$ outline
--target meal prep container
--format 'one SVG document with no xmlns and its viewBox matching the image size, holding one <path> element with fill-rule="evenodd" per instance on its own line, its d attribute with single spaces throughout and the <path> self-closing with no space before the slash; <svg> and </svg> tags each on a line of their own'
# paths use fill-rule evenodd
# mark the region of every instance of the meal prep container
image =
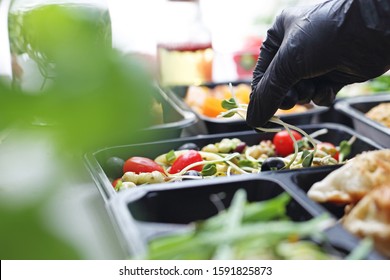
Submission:
<svg viewBox="0 0 390 280">
<path fill-rule="evenodd" d="M 383 125 L 365 116 L 365 114 L 372 108 L 382 103 L 390 102 L 390 94 L 386 93 L 387 94 L 380 94 L 376 95 L 355 97 L 346 99 L 340 101 L 335 104 L 335 109 L 345 115 L 351 119 L 354 127 L 357 132 L 370 138 L 376 140 L 374 141 L 386 148 L 390 148 L 390 129 Z"/>
<path fill-rule="evenodd" d="M 298 172 L 292 172 L 292 170 L 287 170 L 283 172 L 279 172 L 277 175 L 278 180 L 283 184 L 287 185 L 295 195 L 302 195 L 309 199 L 307 202 L 312 210 L 312 214 L 319 215 L 324 212 L 329 213 L 337 220 L 341 219 L 345 213 L 345 204 L 340 204 L 328 202 L 321 203 L 311 200 L 307 195 L 308 192 L 313 185 L 313 184 L 322 180 L 326 177 L 332 172 L 341 166 L 324 166 L 324 167 L 308 169 L 303 169 Z M 381 256 L 379 252 L 380 258 L 386 259 L 387 257 Z"/>
<path fill-rule="evenodd" d="M 164 91 L 160 88 L 156 88 L 155 97 L 157 101 L 161 104 L 163 113 L 163 123 L 151 126 L 144 129 L 137 134 L 137 143 L 161 140 L 166 139 L 176 138 L 181 136 L 183 129 L 195 124 L 198 120 L 195 114 L 176 99 L 170 96 L 172 93 Z M 122 144 L 129 144 L 127 143 L 119 143 Z"/>
<path fill-rule="evenodd" d="M 308 169 L 303 169 L 298 172 L 293 172 L 293 170 L 288 170 L 279 173 L 278 178 L 280 181 L 287 185 L 292 189 L 294 193 L 301 193 L 301 195 L 307 196 L 307 193 L 313 184 L 323 179 L 332 172 L 341 166 L 324 166 L 316 168 Z M 316 215 L 320 214 L 324 212 L 328 212 L 336 218 L 339 219 L 344 215 L 344 211 L 345 205 L 338 204 L 332 203 L 318 203 L 311 200 L 308 202 Z"/>
<path fill-rule="evenodd" d="M 147 243 L 154 238 L 168 234 L 189 230 L 192 222 L 206 219 L 218 213 L 214 198 L 218 196 L 218 201 L 223 204 L 223 208 L 227 208 L 230 204 L 233 197 L 238 189 L 245 189 L 247 194 L 247 200 L 251 202 L 268 200 L 286 191 L 292 198 L 286 207 L 287 216 L 294 221 L 306 221 L 318 215 L 317 209 L 313 209 L 312 204 L 304 194 L 296 192 L 285 184 L 278 181 L 278 174 L 274 172 L 272 177 L 261 174 L 255 177 L 246 175 L 229 177 L 225 177 L 220 180 L 203 182 L 199 181 L 187 181 L 182 185 L 172 185 L 171 187 L 152 185 L 141 188 L 132 189 L 128 192 L 122 192 L 109 202 L 109 209 L 120 238 L 127 253 L 131 258 L 143 258 L 147 249 Z M 320 244 L 326 252 L 335 254 L 342 259 L 358 245 L 359 240 L 343 229 L 337 222 L 336 224 L 325 231 L 326 241 Z M 382 259 L 380 255 L 372 251 L 366 258 L 371 259 Z"/>
<path fill-rule="evenodd" d="M 181 102 L 183 107 L 184 106 L 190 110 L 192 110 L 203 123 L 208 134 L 212 134 L 223 133 L 247 130 L 251 130 L 254 129 L 247 125 L 245 121 L 240 119 L 226 118 L 215 118 L 209 117 L 199 113 L 194 110 L 184 102 L 184 98 L 186 94 L 188 87 L 176 87 L 171 89 L 175 94 L 174 96 L 176 100 L 175 102 Z M 310 104 L 307 111 L 299 113 L 292 113 L 279 116 L 284 121 L 290 123 L 288 124 L 297 125 L 312 124 L 317 123 L 321 115 L 329 109 L 326 107 L 322 107 Z M 218 85 L 225 85 L 229 83 L 209 83 L 201 86 L 206 86 L 210 88 L 213 88 Z M 232 83 L 233 86 L 243 83 L 250 84 L 248 81 L 241 81 Z"/>
<path fill-rule="evenodd" d="M 240 132 L 197 136 L 177 139 L 172 139 L 147 143 L 108 147 L 85 155 L 85 161 L 93 179 L 103 197 L 106 201 L 118 194 L 112 186 L 111 180 L 118 178 L 118 174 L 122 174 L 120 169 L 113 169 L 108 160 L 113 157 L 118 157 L 125 160 L 132 156 L 141 156 L 153 159 L 160 155 L 176 149 L 182 145 L 191 142 L 197 144 L 198 147 L 206 146 L 207 144 L 219 142 L 224 138 L 238 138 L 250 145 L 258 144 L 262 140 L 272 140 L 275 133 L 257 133 L 253 131 L 242 131 Z M 349 140 L 352 136 L 356 136 L 356 140 L 352 146 L 350 157 L 367 150 L 374 150 L 382 148 L 371 140 L 358 134 L 347 127 L 337 124 L 317 124 L 298 126 L 309 134 L 325 128 L 329 131 L 327 133 L 317 137 L 321 141 L 331 142 L 337 144 L 344 140 Z M 163 188 L 169 188 L 185 182 L 176 182 L 174 183 L 163 183 Z M 214 178 L 210 179 L 201 179 L 207 184 L 209 183 L 205 181 L 217 180 L 220 178 Z M 296 173 L 301 170 L 295 170 Z"/>
</svg>

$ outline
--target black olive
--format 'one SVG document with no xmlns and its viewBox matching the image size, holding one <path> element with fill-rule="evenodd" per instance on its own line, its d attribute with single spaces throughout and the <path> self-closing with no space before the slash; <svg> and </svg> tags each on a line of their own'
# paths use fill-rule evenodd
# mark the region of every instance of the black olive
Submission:
<svg viewBox="0 0 390 280">
<path fill-rule="evenodd" d="M 190 170 L 186 172 L 185 171 L 184 175 L 191 176 L 202 177 L 201 173 L 197 171 L 193 170 Z M 184 178 L 182 179 L 183 181 L 188 180 L 193 180 L 190 178 Z"/>
<path fill-rule="evenodd" d="M 123 166 L 125 161 L 121 158 L 117 157 L 109 157 L 111 158 L 107 159 L 105 168 L 104 169 L 108 177 L 116 179 L 117 178 L 121 177 L 123 174 Z"/>
<path fill-rule="evenodd" d="M 194 150 L 198 151 L 200 150 L 198 146 L 194 143 L 188 143 L 184 144 L 175 150 Z"/>
<path fill-rule="evenodd" d="M 262 164 L 261 167 L 261 171 L 282 170 L 281 169 L 285 167 L 285 165 L 284 161 L 278 158 L 272 157 L 271 158 L 267 158 Z"/>
</svg>

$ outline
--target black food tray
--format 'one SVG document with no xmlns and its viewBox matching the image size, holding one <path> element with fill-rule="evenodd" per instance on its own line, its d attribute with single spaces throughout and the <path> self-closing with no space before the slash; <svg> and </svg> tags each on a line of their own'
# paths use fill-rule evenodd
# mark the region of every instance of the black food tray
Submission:
<svg viewBox="0 0 390 280">
<path fill-rule="evenodd" d="M 175 150 L 182 145 L 190 142 L 194 143 L 199 147 L 207 146 L 205 145 L 218 142 L 225 138 L 238 138 L 250 145 L 258 144 L 262 140 L 272 140 L 275 133 L 257 133 L 253 131 L 243 131 L 239 132 L 208 135 L 201 135 L 197 137 L 189 137 L 177 139 L 172 139 L 141 144 L 135 144 L 109 147 L 85 154 L 85 162 L 96 184 L 104 199 L 108 200 L 118 194 L 113 188 L 111 184 L 112 180 L 117 178 L 121 171 L 120 167 L 113 168 L 108 162 L 112 157 L 118 157 L 125 160 L 132 156 L 141 156 L 154 159 L 156 157 L 171 150 Z M 312 133 L 321 129 L 326 128 L 329 132 L 317 137 L 318 140 L 337 144 L 344 140 L 349 140 L 352 136 L 356 136 L 356 140 L 352 147 L 350 158 L 364 151 L 380 149 L 381 147 L 371 140 L 358 134 L 349 128 L 338 124 L 325 123 L 299 126 L 308 133 Z M 174 184 L 179 185 L 184 182 L 178 182 L 174 183 L 166 183 L 162 184 L 164 188 L 170 188 Z M 200 181 L 217 180 L 220 178 L 204 179 Z M 294 171 L 298 173 L 301 169 Z"/>
<path fill-rule="evenodd" d="M 261 174 L 255 178 L 247 175 L 237 176 L 230 178 L 226 177 L 213 182 L 187 181 L 181 186 L 176 185 L 170 188 L 154 185 L 147 186 L 143 188 L 132 189 L 128 192 L 121 193 L 110 201 L 109 208 L 125 250 L 131 258 L 143 258 L 147 250 L 148 241 L 160 236 L 187 230 L 191 227 L 192 222 L 206 219 L 218 213 L 217 207 L 211 198 L 216 196 L 220 198 L 219 202 L 227 209 L 234 195 L 238 189 L 246 189 L 248 202 L 261 201 L 270 199 L 284 192 L 288 192 L 292 199 L 287 206 L 287 216 L 294 221 L 306 221 L 316 216 L 317 210 L 312 208 L 312 204 L 304 194 L 296 192 L 277 180 L 278 174 L 267 176 Z M 338 223 L 325 231 L 327 241 L 321 244 L 327 252 L 335 254 L 342 259 L 358 245 L 359 240 L 343 229 Z M 380 255 L 372 251 L 366 258 L 371 259 L 381 259 Z"/>
<path fill-rule="evenodd" d="M 148 127 L 141 131 L 137 134 L 138 143 L 143 142 L 150 141 L 154 141 L 164 139 L 168 139 L 180 137 L 183 130 L 184 129 L 193 125 L 198 121 L 196 115 L 190 110 L 179 102 L 174 98 L 170 98 L 172 93 L 165 91 L 158 87 L 156 87 L 155 97 L 157 101 L 161 104 L 163 112 L 162 124 L 159 124 Z M 127 143 L 120 143 L 123 144 L 129 144 Z"/>
<path fill-rule="evenodd" d="M 277 177 L 279 181 L 289 186 L 293 193 L 297 195 L 302 195 L 309 199 L 307 202 L 310 206 L 313 215 L 319 215 L 323 213 L 328 213 L 332 215 L 335 219 L 339 220 L 344 216 L 346 204 L 340 204 L 328 202 L 322 203 L 316 202 L 310 199 L 307 195 L 308 192 L 313 185 L 313 184 L 322 180 L 326 177 L 332 172 L 341 166 L 324 166 L 324 167 L 309 169 L 303 169 L 299 172 L 291 172 L 291 169 L 284 172 L 280 172 Z M 382 256 L 378 253 L 381 258 L 385 259 L 387 258 Z"/>
<path fill-rule="evenodd" d="M 181 102 L 183 107 L 184 106 L 190 110 L 192 110 L 203 123 L 208 134 L 213 134 L 248 130 L 254 129 L 247 125 L 245 121 L 240 119 L 236 119 L 222 118 L 223 119 L 209 117 L 199 113 L 194 110 L 184 102 L 184 98 L 186 95 L 188 88 L 189 87 L 183 86 L 170 88 L 174 93 L 177 100 L 174 102 Z M 309 104 L 309 108 L 306 112 L 296 113 L 292 113 L 279 116 L 282 120 L 293 125 L 298 125 L 311 124 L 318 123 L 320 117 L 323 113 L 327 112 L 328 108 L 327 107 L 317 106 L 313 104 Z M 230 83 L 209 83 L 201 86 L 213 88 L 219 85 L 226 85 Z M 235 86 L 242 83 L 247 84 L 251 83 L 247 81 L 237 81 L 232 83 L 232 85 Z"/>
<path fill-rule="evenodd" d="M 365 116 L 365 114 L 372 108 L 382 103 L 390 102 L 390 96 L 387 92 L 386 94 L 382 94 L 367 96 L 362 96 L 345 99 L 336 103 L 335 105 L 335 109 L 351 119 L 354 127 L 357 132 L 370 138 L 374 140 L 379 144 L 386 148 L 390 148 L 390 129 L 383 125 Z"/>
<path fill-rule="evenodd" d="M 313 184 L 325 178 L 329 174 L 341 166 L 339 165 L 335 166 L 325 166 L 316 168 L 308 169 L 301 169 L 300 172 L 293 172 L 293 170 L 287 170 L 278 174 L 278 179 L 282 182 L 289 186 L 295 193 L 301 193 L 302 195 L 307 196 L 307 193 Z M 314 211 L 313 214 L 318 215 L 325 212 L 329 213 L 337 219 L 339 219 L 344 215 L 344 211 L 345 205 L 338 204 L 332 203 L 318 203 L 310 200 L 311 208 Z"/>
</svg>

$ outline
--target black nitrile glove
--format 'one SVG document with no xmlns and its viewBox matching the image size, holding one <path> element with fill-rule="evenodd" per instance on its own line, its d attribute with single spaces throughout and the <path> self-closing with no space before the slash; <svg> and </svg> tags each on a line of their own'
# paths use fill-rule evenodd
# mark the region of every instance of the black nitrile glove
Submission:
<svg viewBox="0 0 390 280">
<path fill-rule="evenodd" d="M 303 104 L 312 101 L 318 105 L 327 106 L 331 105 L 338 91 L 345 85 L 357 82 L 363 82 L 381 75 L 390 69 L 390 0 L 331 0 L 314 6 L 286 9 L 277 18 L 261 48 L 259 58 L 253 74 L 252 89 L 247 115 L 247 124 L 253 127 L 263 126 L 274 114 L 278 108 L 287 109 L 292 107 L 297 103 Z"/>
</svg>

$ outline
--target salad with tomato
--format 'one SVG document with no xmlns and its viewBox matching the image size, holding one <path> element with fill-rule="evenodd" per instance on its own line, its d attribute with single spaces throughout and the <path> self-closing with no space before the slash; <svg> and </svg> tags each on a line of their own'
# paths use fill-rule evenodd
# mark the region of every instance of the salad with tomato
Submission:
<svg viewBox="0 0 390 280">
<path fill-rule="evenodd" d="M 118 159 L 114 161 L 121 169 L 112 181 L 112 185 L 117 191 L 146 184 L 163 183 L 244 174 L 250 174 L 269 171 L 304 168 L 309 167 L 341 164 L 345 162 L 346 157 L 349 153 L 354 139 L 336 144 L 316 140 L 317 144 L 315 148 L 308 139 L 295 130 L 288 131 L 283 130 L 274 134 L 272 139 L 259 141 L 256 145 L 249 145 L 237 138 L 225 138 L 218 142 L 199 147 L 194 143 L 187 143 L 174 150 L 170 150 L 154 158 L 134 156 L 120 162 Z"/>
</svg>

